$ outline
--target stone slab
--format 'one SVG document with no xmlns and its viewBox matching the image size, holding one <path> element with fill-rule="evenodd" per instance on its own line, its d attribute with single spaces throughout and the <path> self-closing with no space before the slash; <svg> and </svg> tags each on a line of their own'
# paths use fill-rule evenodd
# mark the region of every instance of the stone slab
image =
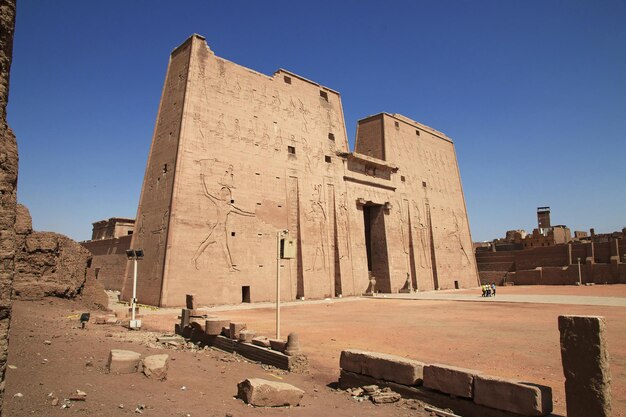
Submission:
<svg viewBox="0 0 626 417">
<path fill-rule="evenodd" d="M 245 401 L 246 403 L 254 406 L 263 407 L 298 406 L 304 394 L 304 391 L 290 384 L 266 380 L 259 378 L 251 378 L 240 382 L 238 385 L 238 397 Z"/>
<path fill-rule="evenodd" d="M 374 378 L 398 383 L 406 385 L 421 385 L 423 378 L 423 373 L 424 363 L 404 357 L 382 353 L 357 350 L 345 350 L 341 352 L 340 361 L 340 367 L 345 370 L 370 376 Z"/>
<path fill-rule="evenodd" d="M 108 359 L 107 366 L 109 372 L 117 374 L 125 374 L 137 372 L 141 370 L 141 354 L 133 351 L 116 349 L 111 349 Z"/>
<path fill-rule="evenodd" d="M 287 341 L 276 339 L 269 339 L 271 349 L 275 351 L 283 353 L 286 347 L 287 343 Z"/>
<path fill-rule="evenodd" d="M 232 339 L 238 339 L 239 335 L 239 334 L 242 330 L 246 329 L 246 323 L 235 322 L 231 322 L 230 324 L 228 337 Z"/>
<path fill-rule="evenodd" d="M 606 327 L 604 318 L 600 316 L 558 316 L 558 322 L 562 362 L 565 379 L 565 387 L 567 416 L 572 417 L 592 416 L 603 417 L 609 417 L 612 411 L 610 386 L 611 380 L 609 362 L 609 357 L 606 340 Z"/>
<path fill-rule="evenodd" d="M 256 336 L 256 332 L 255 332 L 251 330 L 241 330 L 239 334 L 239 341 L 245 343 L 252 343 L 252 339 Z"/>
<path fill-rule="evenodd" d="M 475 375 L 474 380 L 474 402 L 481 405 L 507 411 L 525 416 L 546 416 L 552 412 L 552 395 L 550 387 L 543 386 L 483 375 Z"/>
<path fill-rule="evenodd" d="M 224 327 L 230 328 L 230 320 L 221 319 L 217 318 L 210 318 L 205 321 L 205 330 L 206 334 L 212 336 L 216 336 L 221 335 Z"/>
<path fill-rule="evenodd" d="M 473 385 L 475 377 L 479 372 L 475 370 L 463 368 L 440 364 L 430 364 L 425 366 L 423 375 L 424 387 L 442 392 L 448 394 L 466 398 L 473 398 Z"/>
<path fill-rule="evenodd" d="M 269 348 L 271 347 L 270 343 L 269 338 L 262 336 L 257 336 L 252 339 L 252 344 L 262 347 Z"/>
</svg>

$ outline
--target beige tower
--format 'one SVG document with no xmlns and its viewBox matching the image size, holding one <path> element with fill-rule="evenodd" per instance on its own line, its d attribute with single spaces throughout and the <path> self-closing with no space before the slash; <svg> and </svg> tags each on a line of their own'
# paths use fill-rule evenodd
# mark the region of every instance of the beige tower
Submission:
<svg viewBox="0 0 626 417">
<path fill-rule="evenodd" d="M 408 287 L 421 290 L 475 286 L 478 281 L 458 168 L 452 142 L 441 133 L 399 115 L 381 114 L 359 121 L 356 152 L 349 152 L 340 94 L 283 69 L 269 77 L 215 56 L 201 36 L 193 35 L 172 53 L 168 69 L 140 199 L 132 247 L 145 250 L 145 259 L 139 263 L 138 298 L 141 303 L 165 306 L 184 305 L 185 293 L 195 293 L 199 304 L 222 304 L 275 299 L 276 233 L 286 229 L 297 243 L 297 257 L 281 262 L 281 297 L 286 300 L 362 294 L 368 290 L 371 275 L 376 276 L 378 292 L 395 292 Z M 122 296 L 128 300 L 132 291 L 132 270 L 128 267 Z"/>
</svg>

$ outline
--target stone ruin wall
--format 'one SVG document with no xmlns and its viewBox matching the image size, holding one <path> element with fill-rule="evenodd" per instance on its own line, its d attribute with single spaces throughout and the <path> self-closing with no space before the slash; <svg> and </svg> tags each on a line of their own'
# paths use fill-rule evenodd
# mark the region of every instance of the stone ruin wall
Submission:
<svg viewBox="0 0 626 417">
<path fill-rule="evenodd" d="M 12 56 L 13 40 L 15 21 L 15 0 L 0 0 L 0 190 L 1 194 L 0 221 L 0 361 L 0 415 L 2 410 L 2 398 L 4 391 L 4 379 L 8 347 L 8 337 L 11 313 L 11 296 L 14 273 L 15 244 L 16 192 L 18 168 L 18 162 L 17 145 L 15 137 L 7 122 L 6 113 L 9 95 L 9 79 Z"/>
<path fill-rule="evenodd" d="M 435 288 L 430 274 L 433 258 L 430 248 L 424 261 L 409 246 L 424 248 L 421 240 L 425 235 L 440 256 L 435 261 L 441 270 L 439 288 L 453 288 L 455 279 L 464 287 L 478 284 L 477 273 L 471 256 L 462 256 L 472 248 L 452 143 L 446 139 L 424 137 L 424 149 L 415 150 L 415 138 L 398 132 L 387 132 L 389 151 L 405 169 L 411 185 L 400 184 L 400 175 L 389 174 L 380 187 L 370 185 L 377 179 L 362 181 L 365 174 L 349 172 L 348 143 L 339 93 L 283 70 L 267 76 L 215 56 L 202 37 L 194 35 L 171 54 L 138 210 L 136 226 L 131 247 L 145 249 L 145 259 L 139 262 L 139 302 L 165 306 L 182 304 L 186 294 L 193 290 L 200 304 L 241 303 L 243 286 L 250 286 L 252 302 L 275 299 L 276 231 L 287 228 L 299 244 L 296 259 L 283 261 L 281 295 L 286 300 L 363 294 L 369 285 L 364 241 L 363 216 L 356 201 L 363 196 L 377 204 L 390 203 L 392 208 L 384 213 L 391 291 L 398 292 L 411 269 L 409 257 L 417 257 L 423 289 Z M 421 236 L 425 222 L 424 192 L 419 192 L 423 178 L 430 182 L 432 232 Z M 122 296 L 128 300 L 132 292 L 132 268 L 129 262 Z M 411 156 L 430 166 L 414 173 L 415 160 Z M 398 158 L 407 147 L 412 149 L 406 160 Z M 452 175 L 445 183 L 436 182 L 439 175 Z M 343 179 L 349 176 L 357 179 L 349 183 Z"/>
<path fill-rule="evenodd" d="M 92 256 L 92 260 L 87 270 L 87 275 L 88 279 L 98 280 L 107 290 L 121 291 L 123 286 L 124 278 L 126 272 L 127 258 L 125 251 L 130 248 L 132 235 L 126 235 L 115 238 L 81 242 L 81 245 L 89 251 Z"/>
<path fill-rule="evenodd" d="M 480 278 L 483 283 L 495 282 L 499 284 L 506 282 L 512 282 L 518 285 L 572 285 L 579 282 L 578 265 L 578 257 L 581 263 L 581 276 L 583 283 L 626 283 L 626 264 L 623 259 L 626 252 L 626 239 L 615 239 L 608 242 L 599 242 L 579 244 L 568 244 L 512 251 L 490 252 L 482 252 L 476 253 L 476 257 Z"/>
</svg>

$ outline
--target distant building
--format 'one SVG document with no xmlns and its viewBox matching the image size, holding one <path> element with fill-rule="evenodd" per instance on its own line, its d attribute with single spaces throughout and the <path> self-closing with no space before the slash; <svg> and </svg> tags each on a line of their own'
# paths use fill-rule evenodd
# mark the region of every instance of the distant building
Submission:
<svg viewBox="0 0 626 417">
<path fill-rule="evenodd" d="M 128 235 L 132 235 L 134 229 L 135 221 L 134 219 L 124 218 L 118 218 L 117 217 L 99 221 L 93 223 L 92 236 L 91 240 L 99 240 L 117 238 Z"/>
<path fill-rule="evenodd" d="M 626 283 L 626 227 L 620 232 L 599 235 L 591 228 L 590 235 L 581 231 L 576 231 L 573 239 L 569 227 L 562 225 L 550 225 L 550 207 L 538 207 L 537 212 L 538 227 L 531 234 L 524 236 L 523 231 L 507 231 L 505 238 L 497 239 L 490 243 L 475 245 L 477 265 L 482 284 L 494 282 L 500 285 L 507 283 L 526 285 L 532 284 L 557 285 L 583 283 Z"/>
<path fill-rule="evenodd" d="M 81 245 L 92 253 L 92 260 L 87 271 L 88 275 L 100 281 L 106 289 L 121 291 L 124 278 L 127 261 L 125 251 L 130 248 L 131 241 L 135 223 L 134 219 L 114 217 L 106 220 L 97 221 L 93 223 L 92 236 L 92 240 L 81 242 Z"/>
</svg>

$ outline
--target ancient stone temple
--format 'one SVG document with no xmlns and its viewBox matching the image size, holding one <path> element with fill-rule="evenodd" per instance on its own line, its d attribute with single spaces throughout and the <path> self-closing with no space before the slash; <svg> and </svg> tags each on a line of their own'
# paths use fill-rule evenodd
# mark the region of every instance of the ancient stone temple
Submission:
<svg viewBox="0 0 626 417">
<path fill-rule="evenodd" d="M 281 261 L 281 298 L 287 300 L 357 295 L 371 291 L 371 276 L 376 277 L 375 292 L 442 289 L 477 286 L 478 280 L 462 188 L 453 142 L 442 133 L 397 114 L 382 113 L 359 120 L 354 153 L 349 150 L 340 95 L 336 91 L 282 69 L 269 77 L 216 56 L 200 35 L 194 35 L 173 51 L 170 58 L 142 190 L 131 247 L 144 249 L 145 258 L 139 262 L 137 297 L 141 303 L 165 306 L 184 305 L 185 293 L 194 293 L 199 305 L 275 300 L 277 232 L 287 229 L 297 248 L 294 258 Z M 123 288 L 123 298 L 131 298 L 133 271 L 129 262 Z"/>
</svg>

